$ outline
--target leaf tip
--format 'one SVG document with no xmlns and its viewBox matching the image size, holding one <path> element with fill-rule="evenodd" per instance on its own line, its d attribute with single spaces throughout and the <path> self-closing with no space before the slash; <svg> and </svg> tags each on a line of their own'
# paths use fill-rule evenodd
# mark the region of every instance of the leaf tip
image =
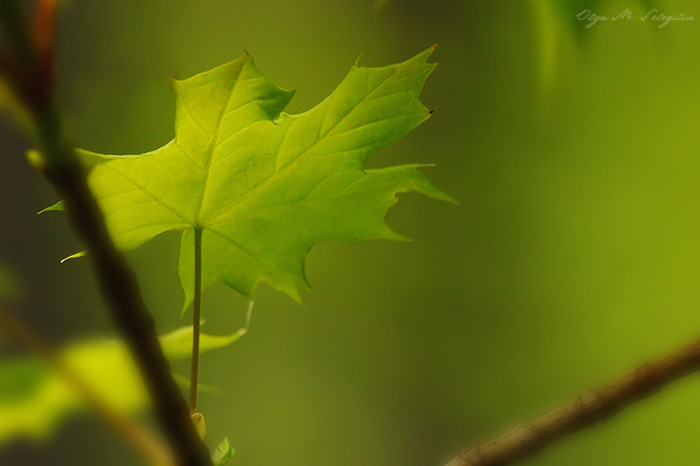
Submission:
<svg viewBox="0 0 700 466">
<path fill-rule="evenodd" d="M 395 231 L 387 226 L 384 234 L 382 238 L 387 240 L 403 242 L 413 242 L 413 239 L 400 234 Z"/>
<path fill-rule="evenodd" d="M 302 306 L 305 306 L 305 304 L 302 297 L 301 298 L 301 294 L 297 288 L 291 288 L 287 290 L 285 290 L 285 293 L 289 295 L 296 303 Z"/>
<path fill-rule="evenodd" d="M 279 289 L 289 296 L 298 304 L 302 306 L 307 306 L 302 297 L 302 292 L 307 292 L 311 290 L 310 284 L 308 282 L 305 276 L 302 282 L 297 284 L 281 287 L 283 288 Z"/>
<path fill-rule="evenodd" d="M 417 178 L 414 179 L 414 183 L 411 188 L 412 190 L 427 196 L 435 200 L 447 202 L 457 205 L 459 205 L 458 201 L 450 195 L 435 187 L 430 180 L 426 177 L 417 169 L 422 168 L 432 168 L 437 165 L 433 163 L 423 163 L 411 165 L 416 170 Z"/>
<path fill-rule="evenodd" d="M 63 201 L 60 201 L 56 203 L 47 207 L 46 207 L 38 212 L 37 211 L 37 215 L 40 215 L 47 212 L 56 211 L 60 211 L 64 212 L 65 210 L 65 206 Z"/>
<path fill-rule="evenodd" d="M 419 55 L 419 57 L 423 58 L 427 63 L 427 59 L 440 47 L 438 43 L 435 43 L 430 47 Z"/>
<path fill-rule="evenodd" d="M 62 264 L 70 260 L 79 258 L 84 257 L 87 255 L 87 251 L 81 251 L 66 257 L 61 260 L 60 263 Z"/>
<path fill-rule="evenodd" d="M 359 67 L 359 63 L 364 53 L 365 52 L 360 52 L 360 53 L 357 57 L 354 63 L 355 68 L 356 67 Z"/>
<path fill-rule="evenodd" d="M 442 191 L 439 191 L 440 195 L 434 198 L 437 200 L 444 201 L 456 206 L 460 205 L 460 202 L 452 196 Z"/>
</svg>

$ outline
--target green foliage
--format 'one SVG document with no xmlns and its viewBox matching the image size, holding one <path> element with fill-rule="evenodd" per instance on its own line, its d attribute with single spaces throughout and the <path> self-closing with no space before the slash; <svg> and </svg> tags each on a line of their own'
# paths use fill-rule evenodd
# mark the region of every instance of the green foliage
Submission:
<svg viewBox="0 0 700 466">
<path fill-rule="evenodd" d="M 0 363 L 0 442 L 5 442 L 20 436 L 43 438 L 52 432 L 60 420 L 70 413 L 84 408 L 84 402 L 64 377 L 32 358 L 5 360 Z M 149 403 L 140 375 L 123 343 L 114 339 L 94 339 L 89 341 L 72 344 L 61 351 L 60 360 L 84 381 L 103 402 L 122 412 L 134 412 L 145 408 Z M 164 352 L 171 361 L 189 358 L 191 351 L 192 327 L 185 327 L 162 336 L 160 340 Z M 239 336 L 215 336 L 202 334 L 200 350 L 204 352 L 223 347 L 235 341 Z"/>
<path fill-rule="evenodd" d="M 16 279 L 11 272 L 11 271 L 1 264 L 0 265 L 0 300 L 15 298 L 17 296 L 19 288 Z"/>
<path fill-rule="evenodd" d="M 228 438 L 224 438 L 224 440 L 219 444 L 217 448 L 212 454 L 212 461 L 215 466 L 221 466 L 226 464 L 231 461 L 235 453 L 235 449 L 229 444 Z"/>
<path fill-rule="evenodd" d="M 654 8 L 659 8 L 658 0 L 638 0 L 631 2 L 627 5 L 608 0 L 529 0 L 528 4 L 531 11 L 533 20 L 536 26 L 538 54 L 537 64 L 540 84 L 545 88 L 549 88 L 557 84 L 557 78 L 564 64 L 561 62 L 563 57 L 568 57 L 575 48 L 583 48 L 591 36 L 590 21 L 579 19 L 579 14 L 588 10 L 593 14 L 604 16 L 613 17 L 618 15 L 627 9 L 631 10 L 635 15 L 642 16 Z M 584 14 L 582 18 L 588 16 Z"/>
<path fill-rule="evenodd" d="M 440 200 L 452 199 L 432 186 L 416 164 L 369 170 L 363 166 L 377 152 L 394 144 L 431 115 L 418 99 L 423 86 L 436 65 L 427 63 L 433 47 L 402 63 L 379 68 L 353 67 L 337 89 L 322 103 L 303 114 L 291 115 L 282 112 L 294 94 L 278 87 L 260 73 L 249 55 L 176 83 L 176 138 L 161 148 L 145 154 L 126 156 L 103 155 L 82 151 L 82 157 L 91 168 L 89 184 L 102 209 L 115 243 L 123 250 L 135 248 L 166 230 L 183 230 L 179 270 L 187 305 L 193 298 L 194 229 L 202 229 L 202 288 L 218 280 L 251 298 L 262 280 L 299 301 L 299 290 L 308 288 L 304 270 L 305 256 L 315 243 L 332 240 L 350 242 L 374 239 L 403 239 L 385 224 L 386 210 L 397 202 L 397 192 L 416 191 Z"/>
<path fill-rule="evenodd" d="M 43 380 L 46 375 L 45 367 L 38 361 L 29 359 L 19 359 L 17 360 L 9 360 L 4 362 L 0 371 L 0 398 L 3 402 L 12 403 L 16 400 L 20 400 L 29 395 Z"/>
<path fill-rule="evenodd" d="M 171 360 L 188 359 L 191 355 L 193 332 L 193 326 L 187 326 L 176 330 L 160 337 L 161 346 L 167 358 Z M 205 334 L 200 334 L 200 351 L 205 352 L 224 347 L 229 345 L 241 338 L 246 333 L 243 331 L 238 331 L 231 334 L 222 336 Z"/>
<path fill-rule="evenodd" d="M 33 128 L 32 119 L 27 109 L 22 102 L 18 99 L 9 83 L 0 76 L 0 112 L 4 117 L 8 117 L 12 121 L 21 129 L 31 134 Z"/>
</svg>

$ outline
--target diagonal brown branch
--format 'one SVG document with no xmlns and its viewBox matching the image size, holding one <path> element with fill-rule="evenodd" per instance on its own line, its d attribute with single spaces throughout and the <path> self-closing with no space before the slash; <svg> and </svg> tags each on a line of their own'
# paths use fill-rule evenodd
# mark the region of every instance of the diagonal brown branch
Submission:
<svg viewBox="0 0 700 466">
<path fill-rule="evenodd" d="M 626 407 L 655 393 L 674 381 L 700 369 L 700 339 L 655 362 L 644 364 L 610 383 L 589 391 L 545 415 L 529 423 L 520 425 L 500 437 L 464 452 L 449 462 L 446 466 L 506 466 L 537 453 L 543 448 L 568 435 L 606 420 Z"/>
<path fill-rule="evenodd" d="M 93 263 L 102 292 L 112 312 L 114 319 L 140 370 L 152 400 L 155 415 L 179 464 L 183 466 L 210 466 L 211 462 L 208 450 L 199 437 L 190 419 L 187 404 L 170 372 L 169 365 L 158 342 L 155 324 L 144 302 L 134 273 L 112 242 L 100 210 L 86 183 L 86 175 L 63 131 L 61 117 L 54 104 L 51 71 L 44 68 L 48 62 L 41 57 L 47 50 L 39 51 L 32 40 L 19 1 L 1 0 L 0 5 L 0 20 L 11 45 L 17 66 L 25 70 L 21 81 L 10 75 L 5 77 L 32 114 L 36 125 L 34 137 L 42 156 L 40 169 L 63 198 L 69 218 L 73 227 L 85 244 Z M 42 46 L 52 43 L 47 39 Z M 42 0 L 48 5 L 52 0 Z"/>
</svg>

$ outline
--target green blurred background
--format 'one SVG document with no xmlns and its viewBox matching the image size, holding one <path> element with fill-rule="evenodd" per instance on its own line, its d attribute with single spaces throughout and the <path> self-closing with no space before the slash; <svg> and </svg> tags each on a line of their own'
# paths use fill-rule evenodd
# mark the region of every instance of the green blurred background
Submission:
<svg viewBox="0 0 700 466">
<path fill-rule="evenodd" d="M 462 447 L 484 440 L 646 360 L 675 348 L 700 333 L 700 85 L 700 21 L 659 25 L 641 21 L 607 21 L 588 28 L 574 16 L 584 8 L 612 16 L 628 8 L 639 17 L 653 5 L 663 13 L 700 16 L 700 4 L 693 0 L 641 1 L 531 1 L 329 0 L 104 1 L 70 0 L 61 11 L 57 61 L 59 94 L 71 134 L 79 146 L 104 153 L 139 153 L 160 146 L 173 136 L 174 100 L 168 77 L 185 77 L 250 52 L 263 72 L 283 87 L 299 89 L 289 110 L 302 111 L 321 101 L 343 77 L 361 51 L 361 64 L 382 65 L 400 61 L 437 42 L 442 46 L 434 56 L 441 64 L 428 82 L 422 100 L 437 110 L 433 118 L 371 163 L 376 166 L 402 162 L 436 162 L 429 176 L 462 202 L 457 207 L 410 195 L 389 213 L 390 226 L 416 240 L 411 243 L 322 244 L 313 249 L 306 264 L 313 289 L 302 306 L 265 286 L 260 289 L 250 334 L 232 346 L 204 356 L 201 379 L 223 391 L 201 396 L 211 445 L 227 434 L 237 451 L 234 465 L 440 466 Z M 25 284 L 25 318 L 57 345 L 90 334 L 114 334 L 86 261 L 57 262 L 80 247 L 62 215 L 34 215 L 57 197 L 24 162 L 25 139 L 7 124 L 2 124 L 0 156 L 0 257 Z M 700 379 L 691 376 L 601 427 L 566 439 L 525 465 L 700 465 Z M 43 445 L 19 441 L 0 450 L 2 465 L 121 465 L 136 460 L 96 421 L 76 416 Z M 128 254 L 162 332 L 184 324 L 178 313 L 182 298 L 177 278 L 178 234 L 167 234 Z M 213 287 L 204 297 L 205 329 L 212 334 L 233 331 L 244 323 L 245 301 L 224 287 Z"/>
</svg>

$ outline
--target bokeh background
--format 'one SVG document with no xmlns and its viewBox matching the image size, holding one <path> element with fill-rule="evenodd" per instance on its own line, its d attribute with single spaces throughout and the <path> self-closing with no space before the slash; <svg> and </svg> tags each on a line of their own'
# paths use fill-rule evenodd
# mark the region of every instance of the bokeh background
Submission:
<svg viewBox="0 0 700 466">
<path fill-rule="evenodd" d="M 201 379 L 222 391 L 200 397 L 212 445 L 226 434 L 237 449 L 234 465 L 441 465 L 460 449 L 498 433 L 640 363 L 675 348 L 700 333 L 700 20 L 659 26 L 648 21 L 607 21 L 588 28 L 574 16 L 583 9 L 612 16 L 628 8 L 638 17 L 654 6 L 664 13 L 700 16 L 700 4 L 693 0 L 634 1 L 318 0 L 101 1 L 65 0 L 60 16 L 57 59 L 59 98 L 76 145 L 103 153 L 139 153 L 158 147 L 173 137 L 174 100 L 168 77 L 188 77 L 250 51 L 262 71 L 283 87 L 299 89 L 289 109 L 298 113 L 316 104 L 333 89 L 362 51 L 361 64 L 381 65 L 400 61 L 437 42 L 439 67 L 428 82 L 422 100 L 437 110 L 433 118 L 371 163 L 375 166 L 407 162 L 437 163 L 429 176 L 462 203 L 456 207 L 408 194 L 387 216 L 392 228 L 416 240 L 411 243 L 322 244 L 313 249 L 306 264 L 313 289 L 302 306 L 268 287 L 260 288 L 250 334 L 230 347 L 204 356 Z M 4 121 L 0 128 L 0 259 L 21 280 L 25 297 L 23 316 L 56 345 L 92 334 L 114 335 L 86 261 L 58 262 L 80 248 L 62 215 L 34 215 L 57 197 L 23 160 L 27 141 Z M 691 376 L 600 427 L 564 440 L 524 465 L 700 465 L 700 379 Z M 15 442 L 0 449 L 0 465 L 124 465 L 137 461 L 98 421 L 75 415 L 44 443 Z M 178 234 L 167 234 L 128 254 L 162 332 L 188 323 L 178 316 L 182 298 L 177 278 Z M 204 309 L 208 333 L 231 332 L 243 324 L 246 302 L 225 287 L 214 287 L 205 294 Z"/>
</svg>

